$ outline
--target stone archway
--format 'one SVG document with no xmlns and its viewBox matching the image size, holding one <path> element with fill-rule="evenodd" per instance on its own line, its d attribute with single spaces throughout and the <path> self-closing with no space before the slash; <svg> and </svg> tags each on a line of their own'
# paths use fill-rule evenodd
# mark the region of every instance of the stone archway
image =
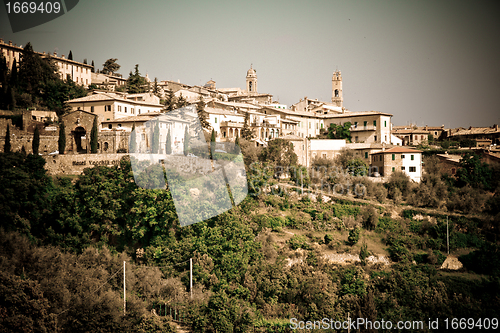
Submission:
<svg viewBox="0 0 500 333">
<path fill-rule="evenodd" d="M 79 153 L 85 153 L 87 152 L 86 139 L 86 130 L 82 127 L 80 126 L 76 128 L 75 129 L 72 134 L 73 134 L 74 140 L 76 147 L 76 152 Z"/>
</svg>

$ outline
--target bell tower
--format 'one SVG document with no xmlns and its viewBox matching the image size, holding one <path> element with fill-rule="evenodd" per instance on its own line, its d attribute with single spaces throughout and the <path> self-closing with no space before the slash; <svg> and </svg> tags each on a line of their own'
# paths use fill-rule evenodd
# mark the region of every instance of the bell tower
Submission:
<svg viewBox="0 0 500 333">
<path fill-rule="evenodd" d="M 342 82 L 342 78 L 341 73 L 338 69 L 333 73 L 332 82 L 332 103 L 333 103 L 338 107 L 343 107 L 343 103 Z"/>
<path fill-rule="evenodd" d="M 256 70 L 253 69 L 251 64 L 251 68 L 247 71 L 246 82 L 246 89 L 248 94 L 257 93 L 257 79 Z"/>
</svg>

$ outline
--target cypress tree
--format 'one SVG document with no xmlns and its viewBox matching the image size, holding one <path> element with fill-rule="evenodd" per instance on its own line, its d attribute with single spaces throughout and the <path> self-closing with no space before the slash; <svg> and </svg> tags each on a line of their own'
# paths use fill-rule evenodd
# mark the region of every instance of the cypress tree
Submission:
<svg viewBox="0 0 500 333">
<path fill-rule="evenodd" d="M 68 60 L 73 60 L 73 57 L 72 52 L 70 49 L 68 56 Z"/>
<path fill-rule="evenodd" d="M 239 138 L 238 134 L 235 140 L 234 151 L 235 154 L 239 154 L 240 152 Z"/>
<path fill-rule="evenodd" d="M 17 86 L 17 76 L 18 72 L 17 67 L 17 63 L 16 59 L 14 59 L 11 70 L 10 75 L 10 77 L 9 84 L 13 87 Z"/>
<path fill-rule="evenodd" d="M 167 135 L 166 142 L 166 146 L 165 148 L 166 154 L 171 154 L 172 152 L 172 146 L 171 133 L 169 128 Z"/>
<path fill-rule="evenodd" d="M 94 73 L 95 73 L 95 69 L 94 60 L 92 60 L 91 65 L 92 67 L 91 72 Z"/>
<path fill-rule="evenodd" d="M 10 153 L 11 151 L 10 133 L 10 127 L 8 124 L 7 127 L 5 139 L 4 149 L 4 153 Z"/>
<path fill-rule="evenodd" d="M 157 154 L 159 150 L 159 122 L 158 119 L 155 123 L 152 140 L 152 153 Z"/>
<path fill-rule="evenodd" d="M 91 153 L 97 153 L 98 141 L 98 132 L 97 119 L 97 115 L 94 119 L 93 126 L 92 126 L 90 143 L 91 149 Z"/>
<path fill-rule="evenodd" d="M 32 143 L 32 151 L 33 155 L 39 155 L 40 135 L 38 126 L 35 127 L 34 135 Z"/>
<path fill-rule="evenodd" d="M 248 111 L 247 113 L 246 111 L 244 121 L 244 125 L 241 131 L 242 138 L 243 138 L 247 140 L 251 140 L 254 136 L 252 131 L 250 128 L 250 119 Z"/>
<path fill-rule="evenodd" d="M 205 108 L 205 103 L 202 96 L 201 95 L 200 100 L 197 104 L 197 114 L 201 125 L 203 129 L 208 129 L 211 127 L 210 124 L 207 119 L 208 117 L 207 113 L 204 108 Z"/>
<path fill-rule="evenodd" d="M 213 156 L 213 151 L 215 148 L 215 146 L 216 138 L 214 129 L 212 129 L 210 144 L 210 157 L 212 160 Z"/>
<path fill-rule="evenodd" d="M 188 126 L 185 127 L 184 140 L 184 155 L 187 156 L 189 148 L 190 135 L 188 130 Z"/>
<path fill-rule="evenodd" d="M 65 129 L 65 125 L 63 121 L 61 121 L 59 125 L 59 129 L 58 148 L 59 154 L 63 154 L 65 153 L 66 141 Z"/>
<path fill-rule="evenodd" d="M 130 136 L 129 149 L 129 153 L 135 153 L 137 149 L 136 135 L 135 126 L 135 121 L 133 124 L 132 130 Z"/>
</svg>

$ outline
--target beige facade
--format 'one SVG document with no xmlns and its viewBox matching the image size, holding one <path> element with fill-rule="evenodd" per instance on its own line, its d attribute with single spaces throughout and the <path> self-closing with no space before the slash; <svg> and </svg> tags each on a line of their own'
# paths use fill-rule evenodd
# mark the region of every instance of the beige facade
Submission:
<svg viewBox="0 0 500 333">
<path fill-rule="evenodd" d="M 406 173 L 410 178 L 412 180 L 416 182 L 420 182 L 422 175 L 422 155 L 420 150 L 404 148 L 405 147 L 396 147 L 372 154 L 371 159 L 371 166 L 377 168 L 381 176 L 386 178 L 390 177 L 393 172 L 398 171 Z"/>
<path fill-rule="evenodd" d="M 21 56 L 22 56 L 23 48 L 14 44 L 10 41 L 6 44 L 3 39 L 0 38 L 0 50 L 1 54 L 5 57 L 8 68 L 10 69 L 11 71 L 14 60 L 16 60 L 16 63 L 19 64 Z"/>
<path fill-rule="evenodd" d="M 98 115 L 100 122 L 137 115 L 145 113 L 158 112 L 162 111 L 163 105 L 153 103 L 143 100 L 137 100 L 140 98 L 135 98 L 129 99 L 126 94 L 119 94 L 107 92 L 94 92 L 94 94 L 84 97 L 67 101 L 68 105 L 74 110 L 81 110 Z"/>
<path fill-rule="evenodd" d="M 331 124 L 342 125 L 347 122 L 351 122 L 351 128 L 350 130 L 352 138 L 351 137 L 352 142 L 361 143 L 380 143 L 391 144 L 391 119 L 392 115 L 380 112 L 372 111 L 367 111 L 363 112 L 347 112 L 336 115 L 325 115 L 325 124 L 327 129 Z"/>
</svg>

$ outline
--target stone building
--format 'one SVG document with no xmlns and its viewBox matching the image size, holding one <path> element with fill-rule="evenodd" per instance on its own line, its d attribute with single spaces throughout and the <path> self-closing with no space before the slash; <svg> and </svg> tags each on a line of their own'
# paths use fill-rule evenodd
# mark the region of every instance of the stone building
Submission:
<svg viewBox="0 0 500 333">
<path fill-rule="evenodd" d="M 333 73 L 332 80 L 332 103 L 333 103 L 338 107 L 342 108 L 343 106 L 343 101 L 342 82 L 342 78 L 341 73 L 338 69 Z"/>
<path fill-rule="evenodd" d="M 388 178 L 394 171 L 401 171 L 407 174 L 410 178 L 412 180 L 416 182 L 420 182 L 422 175 L 422 151 L 403 147 L 396 147 L 378 152 L 376 152 L 371 154 L 371 167 L 377 167 L 381 176 Z"/>
</svg>

